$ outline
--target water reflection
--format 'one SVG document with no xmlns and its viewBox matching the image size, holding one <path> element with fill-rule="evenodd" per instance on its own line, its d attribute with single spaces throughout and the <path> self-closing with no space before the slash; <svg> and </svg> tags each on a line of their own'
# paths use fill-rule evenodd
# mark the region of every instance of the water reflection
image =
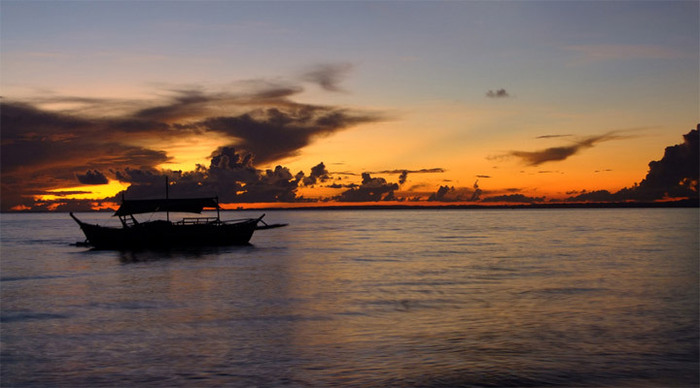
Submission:
<svg viewBox="0 0 700 388">
<path fill-rule="evenodd" d="M 220 247 L 216 246 L 208 247 L 182 247 L 165 249 L 131 250 L 113 251 L 118 254 L 119 261 L 124 264 L 164 260 L 185 259 L 192 259 L 215 258 L 223 254 L 226 254 L 232 251 L 241 252 L 249 252 L 255 248 L 252 244 L 241 245 L 228 247 Z"/>
<path fill-rule="evenodd" d="M 572 212 L 442 212 L 297 212 L 290 226 L 254 236 L 255 245 L 160 252 L 64 251 L 44 247 L 16 245 L 9 259 L 3 256 L 2 378 L 8 385 L 41 386 L 451 386 L 698 386 L 698 244 L 697 213 L 632 211 L 608 213 Z"/>
</svg>

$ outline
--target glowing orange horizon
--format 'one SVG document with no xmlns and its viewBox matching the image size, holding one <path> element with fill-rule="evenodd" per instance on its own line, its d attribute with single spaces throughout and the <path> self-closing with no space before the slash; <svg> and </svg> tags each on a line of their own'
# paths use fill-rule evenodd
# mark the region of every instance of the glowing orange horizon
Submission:
<svg viewBox="0 0 700 388">
<path fill-rule="evenodd" d="M 120 192 L 127 189 L 129 186 L 117 180 L 110 180 L 107 184 L 99 185 L 88 185 L 71 187 L 49 190 L 47 194 L 33 196 L 35 201 L 58 201 L 68 199 L 91 200 L 98 200 L 113 197 Z"/>
<path fill-rule="evenodd" d="M 475 201 L 432 201 L 423 200 L 419 201 L 379 201 L 357 202 L 322 201 L 298 202 L 267 202 L 245 203 L 220 203 L 220 209 L 228 211 L 236 210 L 281 209 L 313 209 L 336 208 L 390 207 L 443 208 L 469 206 L 484 208 L 509 206 L 538 205 L 550 205 L 565 204 L 569 205 L 584 204 L 607 203 L 598 201 L 566 201 L 562 200 L 533 202 L 523 201 L 495 201 L 491 202 Z M 120 205 L 114 202 L 95 202 L 90 203 L 92 211 L 116 211 Z M 691 199 L 687 197 L 665 197 L 661 199 L 651 201 L 651 203 L 664 203 Z M 16 205 L 9 210 L 16 212 L 31 211 L 32 208 L 25 205 Z M 55 202 L 47 206 L 48 210 L 55 211 L 67 202 Z M 618 203 L 634 203 L 634 200 L 622 200 Z"/>
</svg>

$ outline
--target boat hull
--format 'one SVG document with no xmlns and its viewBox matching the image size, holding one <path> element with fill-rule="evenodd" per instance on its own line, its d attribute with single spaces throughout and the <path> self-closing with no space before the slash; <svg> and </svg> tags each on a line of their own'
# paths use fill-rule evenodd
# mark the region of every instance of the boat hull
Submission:
<svg viewBox="0 0 700 388">
<path fill-rule="evenodd" d="M 108 227 L 84 223 L 71 214 L 79 225 L 85 235 L 88 242 L 96 249 L 138 249 L 198 246 L 212 246 L 241 245 L 248 244 L 260 219 L 252 219 L 231 223 L 183 224 L 178 224 L 165 221 L 155 221 L 142 223 L 122 228 Z"/>
</svg>

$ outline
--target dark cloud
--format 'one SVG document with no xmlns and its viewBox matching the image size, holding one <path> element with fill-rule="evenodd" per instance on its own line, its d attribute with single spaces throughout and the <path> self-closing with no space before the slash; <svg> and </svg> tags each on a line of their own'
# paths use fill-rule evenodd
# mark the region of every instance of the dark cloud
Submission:
<svg viewBox="0 0 700 388">
<path fill-rule="evenodd" d="M 354 183 L 346 184 L 334 183 L 326 187 L 337 189 L 346 188 L 356 188 L 360 186 Z"/>
<path fill-rule="evenodd" d="M 73 185 L 77 176 L 84 182 L 96 179 L 100 182 L 113 178 L 129 182 L 137 178 L 126 171 L 153 171 L 171 158 L 159 147 L 202 137 L 228 138 L 226 147 L 238 149 L 238 155 L 247 154 L 249 166 L 271 163 L 286 157 L 293 156 L 316 139 L 364 123 L 384 120 L 383 114 L 349 109 L 344 107 L 301 104 L 290 99 L 304 90 L 301 86 L 290 83 L 256 80 L 234 84 L 233 90 L 214 92 L 196 88 L 171 90 L 166 97 L 155 101 L 117 101 L 75 97 L 48 96 L 40 102 L 78 104 L 84 107 L 61 112 L 44 110 L 30 104 L 4 100 L 0 104 L 2 127 L 1 169 L 2 173 L 2 211 L 18 205 L 32 206 L 34 194 Z M 319 83 L 327 90 L 337 89 L 339 80 L 351 69 L 346 65 L 324 65 L 307 72 L 307 79 Z M 287 177 L 283 170 L 273 169 L 257 178 L 267 184 Z M 223 179 L 233 173 L 231 169 L 219 168 L 220 158 L 213 169 L 205 168 L 214 178 Z M 103 177 L 87 175 L 88 170 L 101 172 Z M 234 172 L 250 174 L 245 168 L 238 168 Z M 219 158 L 231 156 L 224 151 Z"/>
<path fill-rule="evenodd" d="M 537 136 L 536 139 L 543 139 L 554 138 L 569 137 L 573 135 L 564 134 L 566 135 L 547 135 Z"/>
<path fill-rule="evenodd" d="M 302 92 L 302 87 L 262 81 L 247 82 L 238 93 L 230 92 L 207 93 L 201 90 L 192 89 L 172 91 L 168 103 L 136 111 L 130 119 L 114 123 L 124 128 L 132 127 L 137 128 L 143 127 L 161 130 L 161 136 L 180 136 L 184 133 L 197 134 L 216 132 L 237 139 L 232 145 L 254 154 L 256 163 L 261 164 L 296 155 L 300 149 L 310 144 L 315 138 L 332 134 L 358 124 L 380 121 L 385 118 L 381 114 L 351 110 L 347 108 L 296 103 L 289 98 Z M 344 66 L 328 65 L 311 71 L 319 77 L 324 73 L 329 77 Z M 158 122 L 161 126 L 155 126 L 152 122 Z"/>
<path fill-rule="evenodd" d="M 630 188 L 626 188 L 614 193 L 604 190 L 589 192 L 583 190 L 580 194 L 568 198 L 567 201 L 580 202 L 604 202 L 633 200 L 634 201 L 651 201 L 669 198 L 698 198 L 698 187 L 700 163 L 698 133 L 700 129 L 700 123 L 697 128 L 692 130 L 683 136 L 684 142 L 673 146 L 667 147 L 661 160 L 649 162 L 649 170 L 645 178 L 639 183 Z"/>
<path fill-rule="evenodd" d="M 350 188 L 334 199 L 343 202 L 361 202 L 397 200 L 394 195 L 394 191 L 399 189 L 399 185 L 395 183 L 389 183 L 383 178 L 372 178 L 369 173 L 362 173 L 362 184 L 356 187 Z"/>
<path fill-rule="evenodd" d="M 444 173 L 446 169 L 440 168 L 430 168 L 428 169 L 420 169 L 416 170 L 402 169 L 384 170 L 367 172 L 370 174 L 399 174 L 399 185 L 403 185 L 406 181 L 409 173 L 414 174 L 419 173 L 417 174 L 430 173 Z"/>
<path fill-rule="evenodd" d="M 474 191 L 471 198 L 469 199 L 472 201 L 476 201 L 480 200 L 480 197 L 482 193 L 482 191 L 479 187 L 478 184 L 478 180 L 474 183 L 473 187 Z"/>
<path fill-rule="evenodd" d="M 340 83 L 348 74 L 352 70 L 354 66 L 348 63 L 341 63 L 339 64 L 325 64 L 319 65 L 303 74 L 301 79 L 311 82 L 316 83 L 325 90 L 333 92 L 340 92 L 344 91 L 339 85 Z"/>
<path fill-rule="evenodd" d="M 479 201 L 483 191 L 478 187 L 478 180 L 474 182 L 473 188 L 458 188 L 447 186 L 440 186 L 437 191 L 429 196 L 428 201 L 449 202 L 472 202 Z"/>
<path fill-rule="evenodd" d="M 222 109 L 227 112 L 238 112 L 242 113 L 268 106 L 299 106 L 288 98 L 304 91 L 303 87 L 270 82 L 262 80 L 255 80 L 239 84 L 240 90 L 235 90 L 215 92 L 209 92 L 199 89 L 185 89 L 171 90 L 164 102 L 158 105 L 142 108 L 133 113 L 132 117 L 137 120 L 152 120 L 157 122 L 172 123 L 187 119 L 218 116 Z"/>
<path fill-rule="evenodd" d="M 155 179 L 159 179 L 163 176 L 159 170 L 153 169 L 135 169 L 127 167 L 123 170 L 119 170 L 115 172 L 116 179 L 124 183 L 134 183 L 139 184 L 150 183 L 154 181 Z"/>
<path fill-rule="evenodd" d="M 441 185 L 435 193 L 431 195 L 428 199 L 428 201 L 445 201 L 448 193 L 455 190 L 454 187 L 446 186 L 448 185 L 443 186 Z"/>
<path fill-rule="evenodd" d="M 178 197 L 218 196 L 220 203 L 281 202 L 293 202 L 302 200 L 295 195 L 303 174 L 292 175 L 287 167 L 277 166 L 273 169 L 257 170 L 252 163 L 252 156 L 244 151 L 239 151 L 231 147 L 221 147 L 213 153 L 208 167 L 200 165 L 193 171 L 163 171 L 135 169 L 126 169 L 115 174 L 120 181 L 131 184 L 124 194 L 128 198 L 149 198 L 162 197 L 164 193 L 164 176 L 168 176 L 171 185 L 170 196 Z"/>
<path fill-rule="evenodd" d="M 510 97 L 510 94 L 504 89 L 499 89 L 497 90 L 490 90 L 486 93 L 486 97 L 491 98 L 506 98 Z"/>
<path fill-rule="evenodd" d="M 116 203 L 112 202 L 96 200 L 74 199 L 62 199 L 64 198 L 55 201 L 35 202 L 31 208 L 26 210 L 37 211 L 62 211 L 66 212 L 70 211 L 77 212 L 84 212 L 93 211 L 96 209 L 113 209 Z"/>
<path fill-rule="evenodd" d="M 442 168 L 431 168 L 427 169 L 419 169 L 417 170 L 403 169 L 385 170 L 368 172 L 371 174 L 392 174 L 415 173 L 444 173 L 446 170 Z"/>
<path fill-rule="evenodd" d="M 128 199 L 138 199 L 161 198 L 165 196 L 165 175 L 171 179 L 171 183 L 175 183 L 177 173 L 167 171 L 163 171 L 151 168 L 130 168 L 128 167 L 123 170 L 115 171 L 115 178 L 121 182 L 130 184 L 130 186 L 123 192 L 110 199 L 116 201 L 120 201 L 122 196 Z"/>
<path fill-rule="evenodd" d="M 164 152 L 129 143 L 123 143 L 123 139 L 137 140 L 137 135 L 126 136 L 125 132 L 117 127 L 110 126 L 111 120 L 89 118 L 42 110 L 26 104 L 2 101 L 0 105 L 2 128 L 2 142 L 0 148 L 0 170 L 2 177 L 2 201 L 0 207 L 4 212 L 18 205 L 31 207 L 34 201 L 31 196 L 54 189 L 75 186 L 76 177 L 88 170 L 107 171 L 115 166 L 128 167 L 154 166 L 168 161 L 168 157 Z"/>
<path fill-rule="evenodd" d="M 262 109 L 236 116 L 210 118 L 197 124 L 203 130 L 223 133 L 238 139 L 237 146 L 242 148 L 254 154 L 256 162 L 262 164 L 297 155 L 302 148 L 310 144 L 313 139 L 320 136 L 326 136 L 346 128 L 363 123 L 378 121 L 382 119 L 378 115 L 356 112 L 338 108 L 304 105 L 294 107 Z"/>
<path fill-rule="evenodd" d="M 244 192 L 237 194 L 236 198 L 237 202 L 293 202 L 297 201 L 296 190 L 299 184 L 299 176 L 294 176 L 290 173 L 289 169 L 278 165 L 273 169 L 267 169 L 260 175 L 258 180 L 244 187 Z"/>
<path fill-rule="evenodd" d="M 666 196 L 673 197 L 698 197 L 698 180 L 700 165 L 699 149 L 700 145 L 698 133 L 700 129 L 700 123 L 698 127 L 683 136 L 684 140 L 682 144 L 667 147 L 661 160 L 649 162 L 649 170 L 646 176 L 633 191 L 640 199 L 660 199 Z"/>
<path fill-rule="evenodd" d="M 312 168 L 310 175 L 307 177 L 303 178 L 303 183 L 308 186 L 315 184 L 318 182 L 322 183 L 330 179 L 330 175 L 323 162 L 322 162 Z"/>
<path fill-rule="evenodd" d="M 403 185 L 406 181 L 407 180 L 408 172 L 409 171 L 405 170 L 400 174 L 399 179 L 399 185 Z"/>
<path fill-rule="evenodd" d="M 100 185 L 108 183 L 108 178 L 101 172 L 97 170 L 89 170 L 84 174 L 76 174 L 76 177 L 80 183 L 90 185 Z"/>
<path fill-rule="evenodd" d="M 599 135 L 586 137 L 572 145 L 559 147 L 553 147 L 538 151 L 510 151 L 507 155 L 519 158 L 532 167 L 548 162 L 557 161 L 562 161 L 580 152 L 585 149 L 591 148 L 601 142 L 626 138 L 614 131 Z"/>
<path fill-rule="evenodd" d="M 606 190 L 588 191 L 582 190 L 580 194 L 570 197 L 565 201 L 570 202 L 611 202 L 620 201 L 621 197 Z"/>
<path fill-rule="evenodd" d="M 205 175 L 196 182 L 198 188 L 204 187 L 217 192 L 222 202 L 293 202 L 296 198 L 295 192 L 302 176 L 293 176 L 287 168 L 280 166 L 262 172 L 254 168 L 252 155 L 243 151 L 237 152 L 233 147 L 222 147 L 212 155 L 211 163 L 209 169 L 201 171 L 200 175 Z"/>
<path fill-rule="evenodd" d="M 76 190 L 68 190 L 64 191 L 54 191 L 42 193 L 42 194 L 49 195 L 53 195 L 59 197 L 63 197 L 75 195 L 86 194 L 90 194 L 91 192 L 90 191 Z"/>
</svg>

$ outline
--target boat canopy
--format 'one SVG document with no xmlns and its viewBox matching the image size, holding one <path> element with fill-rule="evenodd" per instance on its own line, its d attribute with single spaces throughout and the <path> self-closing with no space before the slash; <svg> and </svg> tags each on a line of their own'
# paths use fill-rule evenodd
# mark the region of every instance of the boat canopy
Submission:
<svg viewBox="0 0 700 388">
<path fill-rule="evenodd" d="M 114 216 L 122 216 L 136 214 L 158 212 L 179 212 L 200 213 L 205 208 L 219 208 L 218 199 L 214 197 L 209 198 L 166 199 L 130 200 L 123 200 L 121 206 L 114 214 Z"/>
</svg>

